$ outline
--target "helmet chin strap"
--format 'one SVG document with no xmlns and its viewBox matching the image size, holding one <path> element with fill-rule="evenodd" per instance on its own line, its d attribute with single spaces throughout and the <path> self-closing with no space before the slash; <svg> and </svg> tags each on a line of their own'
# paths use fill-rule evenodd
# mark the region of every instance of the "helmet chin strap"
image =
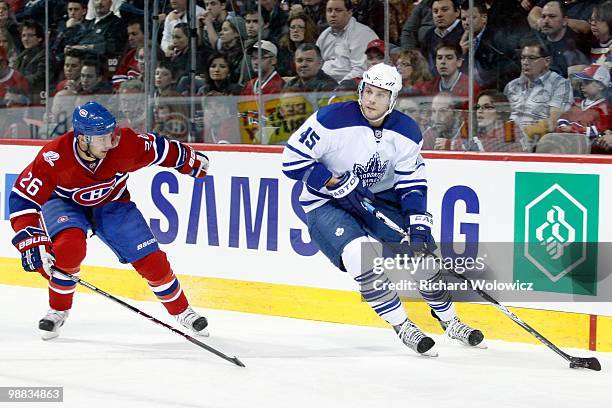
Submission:
<svg viewBox="0 0 612 408">
<path fill-rule="evenodd" d="M 81 147 L 80 143 L 77 140 L 77 146 L 80 151 L 86 156 L 86 158 L 92 159 L 92 161 L 96 160 L 100 160 L 92 154 L 90 150 L 90 143 L 89 141 L 85 141 L 87 148 L 86 150 L 83 150 Z M 86 136 L 83 137 L 86 139 Z"/>
</svg>

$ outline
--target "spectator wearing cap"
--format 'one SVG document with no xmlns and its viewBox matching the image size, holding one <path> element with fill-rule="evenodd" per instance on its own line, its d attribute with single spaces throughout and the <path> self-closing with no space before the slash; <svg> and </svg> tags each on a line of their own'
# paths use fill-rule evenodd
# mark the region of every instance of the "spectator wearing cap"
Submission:
<svg viewBox="0 0 612 408">
<path fill-rule="evenodd" d="M 289 14 L 288 25 L 288 32 L 282 36 L 279 42 L 279 49 L 277 70 L 283 76 L 290 76 L 295 75 L 294 56 L 296 50 L 301 44 L 310 43 L 314 44 L 317 40 L 318 34 L 316 26 L 310 17 L 305 12 L 298 12 Z"/>
<path fill-rule="evenodd" d="M 187 0 L 171 0 L 170 3 L 172 10 L 167 16 L 164 21 L 164 25 L 161 43 L 160 45 L 166 56 L 170 57 L 172 53 L 172 36 L 174 27 L 180 23 L 187 23 Z M 196 16 L 199 20 L 205 10 L 201 7 L 196 5 Z"/>
<path fill-rule="evenodd" d="M 219 51 L 226 56 L 226 60 L 230 63 L 230 80 L 242 86 L 252 78 L 252 73 L 248 62 L 244 55 L 243 45 L 247 39 L 246 26 L 243 18 L 238 16 L 229 16 L 222 24 L 222 26 L 219 37 L 221 46 Z"/>
<path fill-rule="evenodd" d="M 460 71 L 464 61 L 460 45 L 454 44 L 448 44 L 442 43 L 437 46 L 435 51 L 436 59 L 436 66 L 438 74 L 430 81 L 424 84 L 421 88 L 422 93 L 426 95 L 435 95 L 441 92 L 447 92 L 459 98 L 467 100 L 469 93 L 469 78 Z M 473 82 L 473 96 L 478 95 L 480 89 L 476 81 Z"/>
<path fill-rule="evenodd" d="M 557 122 L 557 132 L 577 133 L 584 134 L 591 139 L 603 135 L 605 131 L 609 129 L 611 124 L 609 117 L 610 112 L 610 108 L 605 96 L 610 83 L 610 74 L 607 67 L 595 64 L 588 67 L 581 72 L 572 75 L 581 81 L 581 88 L 584 98 L 575 100 L 571 108 L 566 112 L 562 113 Z"/>
<path fill-rule="evenodd" d="M 323 71 L 339 82 L 362 76 L 366 66 L 366 58 L 365 53 L 368 43 L 378 37 L 373 30 L 357 21 L 352 15 L 352 7 L 351 0 L 328 0 L 326 7 L 326 17 L 329 27 L 323 31 L 317 40 L 316 45 L 320 48 L 324 62 Z"/>
<path fill-rule="evenodd" d="M 271 42 L 266 40 L 262 40 L 251 47 L 249 55 L 252 65 L 253 71 L 256 75 L 261 68 L 261 78 L 254 78 L 247 82 L 242 93 L 244 95 L 267 94 L 273 94 L 280 93 L 285 83 L 276 70 L 277 58 L 278 51 L 276 46 Z M 259 56 L 259 51 L 261 51 L 261 59 Z"/>
<path fill-rule="evenodd" d="M 379 63 L 384 62 L 385 42 L 379 39 L 374 39 L 368 43 L 366 49 L 365 53 L 366 59 L 366 70 L 375 65 Z M 339 85 L 338 90 L 347 90 L 345 91 L 357 90 L 362 78 L 361 76 L 346 80 L 340 81 Z"/>
<path fill-rule="evenodd" d="M 26 20 L 23 24 L 21 30 L 21 41 L 24 49 L 17 57 L 15 64 L 15 69 L 23 74 L 27 80 L 29 85 L 29 99 L 32 104 L 39 104 L 41 100 L 41 93 L 44 89 L 45 85 L 45 54 L 44 45 L 44 31 L 42 26 L 38 23 L 32 20 Z"/>
<path fill-rule="evenodd" d="M 284 87 L 284 91 L 307 92 L 322 92 L 334 90 L 338 85 L 336 81 L 322 70 L 322 59 L 320 51 L 318 47 L 311 43 L 304 43 L 299 46 L 295 54 L 295 63 L 297 76 L 289 80 Z"/>
<path fill-rule="evenodd" d="M 459 44 L 464 31 L 459 19 L 460 15 L 460 11 L 456 0 L 434 0 L 431 6 L 434 26 L 427 31 L 419 45 L 421 52 L 427 60 L 429 65 L 432 70 L 432 74 L 436 74 L 435 69 L 436 49 L 439 44 L 443 42 L 446 44 Z"/>
<path fill-rule="evenodd" d="M 531 142 L 555 128 L 557 121 L 561 114 L 570 108 L 572 101 L 572 88 L 569 80 L 550 70 L 551 58 L 547 48 L 538 38 L 527 38 L 522 43 L 520 59 L 521 63 L 521 76 L 506 85 L 504 92 L 510 103 L 512 112 L 510 117 L 523 131 L 528 138 L 525 142 Z"/>
<path fill-rule="evenodd" d="M 24 76 L 18 71 L 9 67 L 9 62 L 7 53 L 5 49 L 0 47 L 0 107 L 5 107 L 6 105 L 5 96 L 10 89 L 17 89 L 21 95 L 29 95 L 29 87 L 28 82 Z"/>
</svg>

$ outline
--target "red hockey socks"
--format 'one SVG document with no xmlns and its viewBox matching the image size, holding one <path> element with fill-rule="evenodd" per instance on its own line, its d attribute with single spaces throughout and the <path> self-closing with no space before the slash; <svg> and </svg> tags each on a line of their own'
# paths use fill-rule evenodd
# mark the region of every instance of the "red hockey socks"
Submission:
<svg viewBox="0 0 612 408">
<path fill-rule="evenodd" d="M 165 253 L 159 250 L 133 263 L 132 264 L 139 274 L 147 280 L 149 285 L 154 293 L 171 315 L 177 315 L 184 311 L 188 306 L 188 302 L 183 292 L 178 280 L 171 269 Z"/>
<path fill-rule="evenodd" d="M 86 255 L 86 235 L 81 229 L 75 228 L 69 228 L 58 233 L 53 240 L 53 250 L 56 261 L 55 263 L 58 268 L 72 275 L 78 275 L 80 270 L 80 266 Z M 76 283 L 70 280 L 54 276 L 50 278 L 44 271 L 40 273 L 49 280 L 48 290 L 49 294 L 49 304 L 51 308 L 60 311 L 69 310 L 72 306 L 73 298 L 76 287 Z"/>
</svg>

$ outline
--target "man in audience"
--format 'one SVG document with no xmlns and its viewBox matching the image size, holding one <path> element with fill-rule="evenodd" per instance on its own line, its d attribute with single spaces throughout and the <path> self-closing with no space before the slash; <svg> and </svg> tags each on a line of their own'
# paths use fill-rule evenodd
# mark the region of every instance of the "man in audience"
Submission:
<svg viewBox="0 0 612 408">
<path fill-rule="evenodd" d="M 501 90 L 511 79 L 516 78 L 520 72 L 520 66 L 515 60 L 515 52 L 508 41 L 505 41 L 496 28 L 489 26 L 488 9 L 484 0 L 473 0 L 474 6 L 470 14 L 468 1 L 461 4 L 461 22 L 464 32 L 459 43 L 466 61 L 469 57 L 469 28 L 473 26 L 474 72 L 474 79 L 481 89 L 495 88 Z M 467 64 L 463 64 L 463 72 L 467 74 Z"/>
<path fill-rule="evenodd" d="M 443 42 L 447 44 L 459 44 L 463 33 L 463 28 L 459 20 L 460 12 L 456 0 L 435 0 L 432 4 L 432 13 L 434 26 L 429 29 L 425 34 L 423 40 L 419 45 L 422 54 L 428 62 L 431 69 L 432 74 L 435 74 L 435 52 L 437 45 Z"/>
<path fill-rule="evenodd" d="M 103 78 L 100 64 L 93 60 L 88 60 L 83 62 L 80 75 L 80 95 L 89 95 L 108 94 L 112 93 L 112 87 L 110 83 Z"/>
<path fill-rule="evenodd" d="M 521 52 L 521 76 L 507 84 L 504 91 L 511 105 L 511 120 L 518 124 L 528 139 L 525 147 L 529 149 L 531 143 L 554 128 L 561 113 L 569 109 L 572 101 L 572 88 L 569 80 L 550 70 L 551 58 L 548 48 L 538 38 L 528 38 L 523 41 Z"/>
<path fill-rule="evenodd" d="M 278 49 L 271 41 L 263 40 L 259 43 L 255 43 L 250 50 L 250 57 L 254 73 L 256 76 L 260 67 L 261 69 L 261 78 L 253 78 L 245 84 L 242 94 L 245 95 L 266 94 L 273 94 L 280 93 L 285 82 L 276 70 L 277 58 Z M 259 49 L 261 49 L 261 61 L 259 58 Z"/>
<path fill-rule="evenodd" d="M 222 25 L 228 16 L 228 12 L 226 10 L 226 0 L 205 0 L 204 2 L 205 8 L 201 14 L 197 12 L 199 24 L 198 23 L 198 28 L 201 32 L 200 36 L 202 40 L 206 55 L 210 54 L 216 50 L 216 45 Z"/>
<path fill-rule="evenodd" d="M 455 96 L 447 92 L 441 92 L 434 97 L 432 101 L 431 112 L 432 124 L 423 134 L 423 150 L 466 150 L 467 134 L 461 110 L 461 105 Z"/>
<path fill-rule="evenodd" d="M 316 45 L 306 43 L 300 45 L 295 52 L 294 61 L 296 66 L 297 76 L 287 82 L 283 90 L 301 92 L 318 92 L 331 91 L 335 89 L 337 85 L 336 81 L 322 70 L 322 59 L 320 51 Z"/>
<path fill-rule="evenodd" d="M 455 96 L 466 100 L 469 95 L 469 78 L 460 71 L 463 64 L 463 57 L 461 47 L 456 44 L 448 44 L 442 43 L 437 46 L 435 51 L 436 59 L 436 67 L 438 74 L 430 81 L 419 87 L 423 94 L 428 95 L 435 95 L 441 92 L 447 92 Z M 476 81 L 474 81 L 473 88 L 473 97 L 475 98 L 479 92 L 479 87 Z"/>
<path fill-rule="evenodd" d="M 75 49 L 80 51 L 90 58 L 117 58 L 125 44 L 125 27 L 121 19 L 111 12 L 111 8 L 112 0 L 96 0 L 94 3 L 95 18 L 87 22 L 86 31 L 84 35 L 76 45 L 68 45 L 65 51 Z"/>
<path fill-rule="evenodd" d="M 144 25 L 143 20 L 139 19 L 130 21 L 127 26 L 128 48 L 126 52 L 123 55 L 115 73 L 112 78 L 113 87 L 118 87 L 122 82 L 139 77 L 141 73 L 139 69 L 137 57 L 137 51 L 144 46 Z"/>
<path fill-rule="evenodd" d="M 318 38 L 316 44 L 321 51 L 323 62 L 323 71 L 332 77 L 338 82 L 345 80 L 351 80 L 356 77 L 361 77 L 366 67 L 366 47 L 369 42 L 377 38 L 376 34 L 368 27 L 356 21 L 351 12 L 351 0 L 328 0 L 326 7 L 326 16 L 329 26 Z"/>
<path fill-rule="evenodd" d="M 87 0 L 72 0 L 67 2 L 67 19 L 59 21 L 55 34 L 50 46 L 51 51 L 54 56 L 54 63 L 59 69 L 64 60 L 64 50 L 67 45 L 73 45 L 77 44 L 86 32 L 86 25 L 85 16 L 87 12 Z"/>
<path fill-rule="evenodd" d="M 586 55 L 590 53 L 590 44 L 583 37 L 578 35 L 568 27 L 568 19 L 566 7 L 561 1 L 555 0 L 553 1 L 548 1 L 544 6 L 538 23 L 540 31 L 551 54 L 552 61 L 550 69 L 565 77 L 568 77 L 568 67 L 576 65 L 586 65 L 590 62 Z"/>
<path fill-rule="evenodd" d="M 82 55 L 78 51 L 74 50 L 75 51 L 70 51 L 65 54 L 63 68 L 63 80 L 59 81 L 55 88 L 55 93 L 65 89 L 71 90 L 76 92 L 79 88 L 80 84 L 80 74 L 82 66 Z"/>
</svg>

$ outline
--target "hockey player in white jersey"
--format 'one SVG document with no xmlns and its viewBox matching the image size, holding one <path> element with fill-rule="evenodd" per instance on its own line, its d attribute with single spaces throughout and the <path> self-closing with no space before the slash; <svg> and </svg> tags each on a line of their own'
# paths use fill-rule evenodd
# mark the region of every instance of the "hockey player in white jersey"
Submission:
<svg viewBox="0 0 612 408">
<path fill-rule="evenodd" d="M 310 116 L 288 141 L 283 154 L 283 171 L 289 178 L 305 182 L 299 201 L 307 214 L 307 224 L 311 237 L 334 265 L 350 274 L 358 284 L 363 297 L 379 316 L 392 325 L 403 343 L 419 354 L 434 355 L 434 340 L 422 332 L 408 317 L 396 292 L 383 285 L 372 286 L 374 281 L 388 278 L 374 273 L 371 267 L 361 265 L 361 245 L 370 245 L 373 239 L 383 242 L 399 242 L 399 238 L 365 210 L 361 203 L 369 199 L 408 232 L 411 248 L 416 251 L 435 250 L 436 246 L 431 233 L 433 221 L 427 210 L 427 183 L 424 163 L 421 156 L 422 136 L 418 126 L 412 118 L 394 109 L 398 94 L 402 86 L 401 76 L 394 67 L 381 63 L 367 70 L 359 87 L 359 101 L 338 103 L 327 106 Z M 444 289 L 428 291 L 420 291 L 448 336 L 470 346 L 476 346 L 482 343 L 483 334 L 461 322 L 458 318 L 449 292 Z M 440 272 L 426 278 L 432 283 L 442 280 Z"/>
</svg>

